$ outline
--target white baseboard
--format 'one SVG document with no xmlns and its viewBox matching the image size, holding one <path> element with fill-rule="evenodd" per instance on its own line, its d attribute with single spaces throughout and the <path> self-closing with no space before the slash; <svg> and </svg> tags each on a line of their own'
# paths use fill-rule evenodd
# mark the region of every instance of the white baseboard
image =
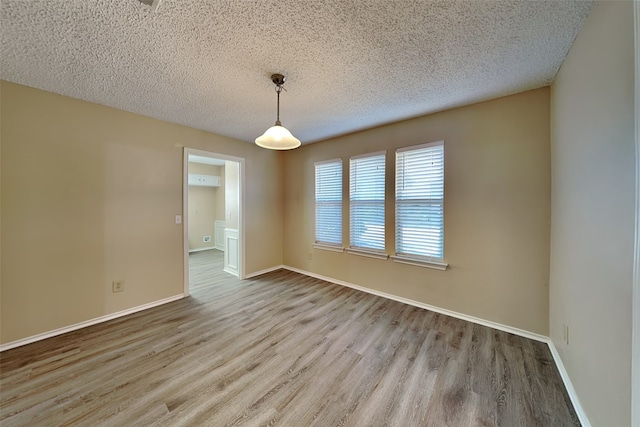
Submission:
<svg viewBox="0 0 640 427">
<path fill-rule="evenodd" d="M 389 299 L 464 320 L 477 324 L 500 330 L 547 344 L 560 374 L 575 411 L 583 427 L 592 427 L 582 406 L 568 374 L 554 344 L 549 337 L 517 328 L 442 308 L 405 298 L 371 289 L 336 279 L 303 270 L 285 265 L 272 268 L 272 270 L 282 268 L 332 283 L 344 286 Z"/>
<path fill-rule="evenodd" d="M 152 302 L 107 315 L 99 317 L 75 324 L 25 338 L 4 344 L 0 345 L 0 352 L 25 345 L 59 335 L 86 327 L 124 316 L 178 300 L 184 298 L 183 294 L 173 296 Z"/>
<path fill-rule="evenodd" d="M 548 337 L 521 329 L 457 312 L 417 301 L 375 290 L 318 274 L 306 271 L 285 265 L 282 268 L 312 277 L 355 289 L 368 293 L 410 305 L 464 320 L 520 336 L 542 342 L 548 342 Z"/>
<path fill-rule="evenodd" d="M 271 267 L 263 270 L 258 271 L 245 275 L 245 279 L 249 279 L 255 277 L 268 273 L 281 269 L 286 268 L 288 268 L 282 265 L 278 265 L 278 266 Z"/>
<path fill-rule="evenodd" d="M 203 251 L 205 251 L 219 249 L 215 246 L 209 246 L 211 247 L 206 247 L 195 249 L 190 249 L 189 248 L 188 253 L 193 253 Z"/>
<path fill-rule="evenodd" d="M 575 390 L 561 358 L 552 340 L 550 338 L 546 340 L 549 348 L 565 386 L 565 387 L 570 398 L 582 427 L 591 427 L 590 421 L 586 415 Z"/>
<path fill-rule="evenodd" d="M 225 272 L 238 278 L 239 278 L 239 272 L 234 268 L 224 267 L 223 270 Z"/>
</svg>

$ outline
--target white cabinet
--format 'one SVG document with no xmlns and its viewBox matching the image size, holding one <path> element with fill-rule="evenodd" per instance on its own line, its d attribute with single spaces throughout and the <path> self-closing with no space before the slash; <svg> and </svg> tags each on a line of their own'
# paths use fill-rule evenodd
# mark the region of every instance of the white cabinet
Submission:
<svg viewBox="0 0 640 427">
<path fill-rule="evenodd" d="M 215 236 L 215 245 L 216 249 L 223 251 L 225 250 L 225 239 L 224 235 L 226 225 L 225 221 L 216 220 L 214 224 Z"/>
<path fill-rule="evenodd" d="M 224 232 L 225 242 L 224 260 L 223 271 L 233 275 L 239 278 L 239 234 L 237 229 L 225 228 Z"/>
<path fill-rule="evenodd" d="M 188 174 L 188 185 L 197 186 L 220 187 L 221 181 L 220 176 L 216 176 L 199 174 Z"/>
</svg>

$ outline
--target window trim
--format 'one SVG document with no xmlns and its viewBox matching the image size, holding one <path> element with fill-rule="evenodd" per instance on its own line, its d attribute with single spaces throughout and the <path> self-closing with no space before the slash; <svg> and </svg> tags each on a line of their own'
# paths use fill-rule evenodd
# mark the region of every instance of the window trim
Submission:
<svg viewBox="0 0 640 427">
<path fill-rule="evenodd" d="M 314 243 L 311 245 L 315 248 L 337 252 L 344 252 L 344 234 L 343 232 L 344 228 L 344 166 L 343 157 L 336 158 L 319 161 L 314 162 L 314 226 L 313 224 L 314 235 L 313 239 Z M 317 183 L 317 166 L 339 162 L 340 166 L 340 214 L 341 220 L 340 243 L 334 243 L 317 240 L 317 206 L 318 206 L 316 189 Z"/>
<path fill-rule="evenodd" d="M 443 140 L 439 140 L 434 142 L 426 143 L 398 148 L 394 151 L 397 153 L 416 150 L 424 148 L 428 148 L 436 146 L 440 146 L 440 145 L 444 147 L 445 143 L 445 141 Z"/>
<path fill-rule="evenodd" d="M 318 249 L 336 252 L 342 253 L 346 249 L 341 245 L 331 245 L 333 244 L 315 242 L 312 245 L 313 248 Z"/>
<path fill-rule="evenodd" d="M 390 257 L 393 261 L 398 263 L 417 266 L 430 268 L 443 271 L 447 270 L 449 265 L 448 263 L 445 263 L 441 260 L 428 257 L 411 256 L 405 255 L 399 254 L 401 255 L 395 255 Z"/>
<path fill-rule="evenodd" d="M 349 160 L 356 160 L 364 158 L 372 157 L 377 156 L 384 155 L 386 160 L 387 151 L 389 150 L 380 150 L 380 151 L 362 154 L 356 155 L 350 157 Z"/>
<path fill-rule="evenodd" d="M 349 214 L 349 234 L 349 246 L 345 249 L 350 254 L 363 256 L 380 259 L 387 259 L 390 257 L 386 252 L 387 243 L 386 234 L 387 230 L 386 217 L 387 189 L 386 183 L 387 163 L 387 149 L 374 152 L 367 153 L 351 156 L 349 159 L 349 173 L 348 192 Z M 384 199 L 382 200 L 383 216 L 384 218 L 383 249 L 379 249 L 352 245 L 352 240 L 351 236 L 352 230 L 352 213 L 351 209 L 353 204 L 351 199 L 352 169 L 352 161 L 368 158 L 378 156 L 383 156 L 383 164 L 384 168 L 383 172 L 384 192 Z M 375 201 L 377 205 L 379 201 Z"/>
<path fill-rule="evenodd" d="M 411 265 L 432 268 L 440 270 L 447 270 L 449 264 L 444 261 L 444 227 L 444 186 L 445 182 L 444 175 L 444 152 L 445 140 L 431 142 L 398 148 L 395 150 L 396 158 L 394 164 L 394 227 L 394 234 L 396 254 L 391 256 L 391 259 L 396 262 Z M 397 197 L 397 189 L 398 167 L 397 163 L 398 153 L 402 153 L 427 148 L 435 147 L 438 146 L 443 146 L 443 164 L 442 168 L 443 172 L 443 193 L 441 201 L 442 207 L 442 219 L 443 223 L 442 230 L 443 235 L 442 244 L 442 258 L 397 252 L 398 238 L 398 216 L 397 214 L 399 201 Z"/>
<path fill-rule="evenodd" d="M 349 247 L 345 249 L 347 253 L 354 255 L 386 260 L 390 257 L 385 251 L 380 251 L 371 249 L 367 249 L 358 247 Z"/>
</svg>

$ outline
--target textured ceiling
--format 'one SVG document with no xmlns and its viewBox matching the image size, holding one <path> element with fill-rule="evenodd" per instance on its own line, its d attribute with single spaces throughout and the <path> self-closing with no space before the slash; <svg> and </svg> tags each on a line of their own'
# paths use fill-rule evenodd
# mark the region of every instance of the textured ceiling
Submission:
<svg viewBox="0 0 640 427">
<path fill-rule="evenodd" d="M 252 142 L 274 123 L 276 96 L 269 76 L 276 71 L 287 75 L 286 91 L 281 95 L 281 122 L 304 143 L 550 84 L 593 4 L 589 1 L 519 1 L 303 0 L 285 1 L 259 0 L 163 0 L 155 11 L 136 0 L 2 0 L 0 77 L 10 81 Z"/>
</svg>

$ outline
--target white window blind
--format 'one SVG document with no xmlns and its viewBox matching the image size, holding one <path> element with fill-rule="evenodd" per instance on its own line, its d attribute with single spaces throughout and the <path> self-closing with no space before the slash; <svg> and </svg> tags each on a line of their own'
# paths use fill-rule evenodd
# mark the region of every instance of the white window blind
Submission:
<svg viewBox="0 0 640 427">
<path fill-rule="evenodd" d="M 323 162 L 315 163 L 315 242 L 333 245 L 342 245 L 342 159 Z"/>
<path fill-rule="evenodd" d="M 396 150 L 396 251 L 398 255 L 405 255 L 423 257 L 438 260 L 443 260 L 444 226 L 443 206 L 444 188 L 444 141 Z"/>
<path fill-rule="evenodd" d="M 385 152 L 351 158 L 350 163 L 350 247 L 359 248 L 383 252 L 385 248 Z"/>
</svg>

